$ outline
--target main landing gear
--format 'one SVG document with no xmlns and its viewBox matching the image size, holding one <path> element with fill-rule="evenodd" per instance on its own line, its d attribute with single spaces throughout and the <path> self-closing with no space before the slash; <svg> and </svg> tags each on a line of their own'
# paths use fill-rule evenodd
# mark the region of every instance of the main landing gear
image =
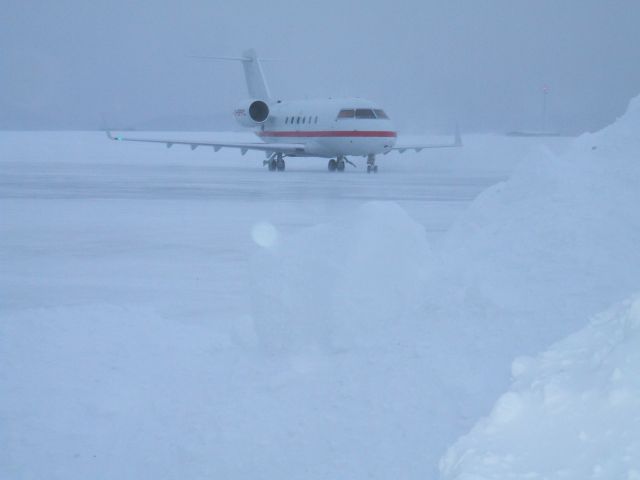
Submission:
<svg viewBox="0 0 640 480">
<path fill-rule="evenodd" d="M 285 171 L 285 166 L 284 155 L 281 153 L 273 153 L 268 159 L 262 162 L 268 166 L 269 171 Z"/>
<path fill-rule="evenodd" d="M 371 173 L 372 172 L 377 173 L 378 171 L 378 167 L 375 163 L 375 155 L 371 154 L 367 156 L 367 173 Z"/>
<path fill-rule="evenodd" d="M 343 156 L 340 156 L 336 158 L 338 159 L 333 159 L 329 160 L 328 165 L 328 170 L 332 172 L 335 171 L 339 171 L 341 172 L 345 170 L 346 163 L 351 163 L 349 164 L 354 165 L 353 163 L 348 160 Z"/>
</svg>

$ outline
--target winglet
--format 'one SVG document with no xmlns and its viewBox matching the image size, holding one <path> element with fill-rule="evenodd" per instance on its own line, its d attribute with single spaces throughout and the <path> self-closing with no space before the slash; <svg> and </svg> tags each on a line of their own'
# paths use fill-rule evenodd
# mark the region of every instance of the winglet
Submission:
<svg viewBox="0 0 640 480">
<path fill-rule="evenodd" d="M 100 124 L 100 129 L 105 131 L 105 133 L 110 140 L 116 140 L 116 139 L 112 134 L 109 128 L 109 124 L 107 121 L 106 116 L 104 112 L 103 111 L 100 115 L 101 119 Z"/>
<path fill-rule="evenodd" d="M 114 136 L 110 130 L 105 130 L 105 132 L 107 136 L 110 140 L 119 141 L 125 140 L 124 139 L 123 137 L 118 135 Z"/>
</svg>

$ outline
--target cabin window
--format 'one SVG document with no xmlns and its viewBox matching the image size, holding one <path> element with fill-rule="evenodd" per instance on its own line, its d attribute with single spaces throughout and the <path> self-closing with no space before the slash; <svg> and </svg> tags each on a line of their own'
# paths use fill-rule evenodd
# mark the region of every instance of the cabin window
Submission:
<svg viewBox="0 0 640 480">
<path fill-rule="evenodd" d="M 315 122 L 313 123 L 317 124 L 318 122 L 318 116 L 315 116 Z"/>
<path fill-rule="evenodd" d="M 359 119 L 375 119 L 376 117 L 372 109 L 356 109 L 355 114 L 356 118 Z"/>
<path fill-rule="evenodd" d="M 302 117 L 302 123 L 305 124 L 306 117 Z"/>
<path fill-rule="evenodd" d="M 287 116 L 285 119 L 285 124 L 289 124 L 288 123 L 289 118 Z"/>
<path fill-rule="evenodd" d="M 374 111 L 377 118 L 380 119 L 388 119 L 388 117 L 386 113 L 381 109 L 375 109 Z"/>
<path fill-rule="evenodd" d="M 300 117 L 297 117 L 296 122 L 298 125 L 300 122 Z"/>
</svg>

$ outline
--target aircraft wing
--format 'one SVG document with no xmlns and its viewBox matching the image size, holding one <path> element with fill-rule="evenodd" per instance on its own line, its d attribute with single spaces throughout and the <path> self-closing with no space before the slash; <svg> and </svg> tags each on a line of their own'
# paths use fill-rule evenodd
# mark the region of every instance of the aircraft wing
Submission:
<svg viewBox="0 0 640 480">
<path fill-rule="evenodd" d="M 240 149 L 242 156 L 249 150 L 283 153 L 288 154 L 299 154 L 305 152 L 305 144 L 285 143 L 247 142 L 218 142 L 209 140 L 203 141 L 188 139 L 177 139 L 179 138 L 168 139 L 133 137 L 118 135 L 113 135 L 110 131 L 106 131 L 108 138 L 115 141 L 125 141 L 149 143 L 157 143 L 164 144 L 169 148 L 175 145 L 189 145 L 192 151 L 201 146 L 204 147 L 212 147 L 216 152 L 223 148 L 231 148 Z"/>
<path fill-rule="evenodd" d="M 399 151 L 399 153 L 403 153 L 407 150 L 414 150 L 416 153 L 424 149 L 445 148 L 455 148 L 462 147 L 462 139 L 458 127 L 456 126 L 454 137 L 452 143 L 442 144 L 403 144 L 402 142 L 398 142 L 392 149 L 393 150 Z"/>
</svg>

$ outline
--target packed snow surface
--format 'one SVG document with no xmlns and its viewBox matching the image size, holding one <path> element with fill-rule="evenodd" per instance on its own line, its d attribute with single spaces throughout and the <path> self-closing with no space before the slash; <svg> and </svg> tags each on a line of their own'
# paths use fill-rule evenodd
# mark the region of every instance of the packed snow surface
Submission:
<svg viewBox="0 0 640 480">
<path fill-rule="evenodd" d="M 90 478 L 427 478 L 436 476 L 438 461 L 449 445 L 474 425 L 509 386 L 513 358 L 534 353 L 583 326 L 588 317 L 640 289 L 638 190 L 640 104 L 633 102 L 626 116 L 607 130 L 580 138 L 567 148 L 565 139 L 518 139 L 493 136 L 466 136 L 464 149 L 381 158 L 381 173 L 372 177 L 355 170 L 331 176 L 319 160 L 291 160 L 284 175 L 259 171 L 260 157 L 222 156 L 215 168 L 212 153 L 106 142 L 94 134 L 5 134 L 2 181 L 2 289 L 4 297 L 0 327 L 0 418 L 5 446 L 0 455 L 0 473 L 9 477 Z"/>
</svg>

